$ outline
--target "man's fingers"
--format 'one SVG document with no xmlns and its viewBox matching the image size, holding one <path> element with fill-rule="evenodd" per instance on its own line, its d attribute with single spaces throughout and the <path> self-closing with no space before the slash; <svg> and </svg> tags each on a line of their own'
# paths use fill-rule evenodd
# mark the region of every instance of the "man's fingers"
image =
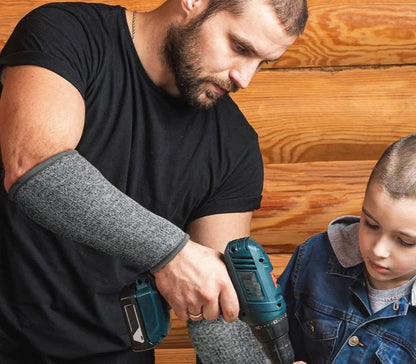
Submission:
<svg viewBox="0 0 416 364">
<path fill-rule="evenodd" d="M 188 308 L 188 318 L 192 320 L 193 321 L 199 321 L 203 319 L 204 317 L 203 307 L 202 306 L 198 308 Z"/>
<path fill-rule="evenodd" d="M 230 279 L 230 284 L 225 287 L 227 288 L 220 292 L 219 301 L 222 315 L 225 321 L 229 322 L 233 322 L 238 318 L 239 310 L 239 304 L 237 295 L 235 290 Z"/>
<path fill-rule="evenodd" d="M 218 297 L 215 299 L 216 300 L 209 303 L 206 303 L 203 307 L 203 315 L 204 319 L 211 321 L 211 320 L 215 320 L 221 313 L 220 307 L 219 304 Z"/>
<path fill-rule="evenodd" d="M 194 321 L 198 321 L 204 318 L 208 320 L 213 320 L 222 314 L 226 321 L 231 322 L 235 320 L 238 316 L 239 310 L 238 299 L 230 278 L 219 252 L 213 250 L 190 241 L 168 264 L 158 271 L 154 272 L 157 287 L 174 311 L 177 317 L 182 320 L 190 319 Z"/>
</svg>

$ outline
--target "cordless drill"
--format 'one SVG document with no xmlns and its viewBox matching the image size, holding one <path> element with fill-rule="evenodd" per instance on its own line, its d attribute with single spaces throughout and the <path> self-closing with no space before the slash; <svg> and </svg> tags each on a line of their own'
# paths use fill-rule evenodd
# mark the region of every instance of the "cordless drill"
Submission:
<svg viewBox="0 0 416 364">
<path fill-rule="evenodd" d="M 266 253 L 258 243 L 250 238 L 241 238 L 228 243 L 224 256 L 225 264 L 238 296 L 240 307 L 239 318 L 248 324 L 257 339 L 261 344 L 267 356 L 273 364 L 293 364 L 294 355 L 288 334 L 288 323 L 285 303 L 273 274 L 273 268 Z M 153 279 L 150 274 L 142 274 L 136 280 L 134 284 L 124 288 L 120 295 L 120 302 L 134 351 L 142 351 L 154 348 L 167 336 L 170 328 L 170 307 L 156 289 Z"/>
<path fill-rule="evenodd" d="M 285 302 L 281 293 L 281 288 L 277 284 L 269 258 L 263 248 L 253 238 L 248 237 L 230 241 L 225 251 L 224 258 L 227 269 L 239 299 L 240 307 L 239 318 L 249 325 L 254 335 L 262 346 L 265 353 L 273 364 L 294 364 L 294 354 L 288 333 L 289 329 Z"/>
</svg>

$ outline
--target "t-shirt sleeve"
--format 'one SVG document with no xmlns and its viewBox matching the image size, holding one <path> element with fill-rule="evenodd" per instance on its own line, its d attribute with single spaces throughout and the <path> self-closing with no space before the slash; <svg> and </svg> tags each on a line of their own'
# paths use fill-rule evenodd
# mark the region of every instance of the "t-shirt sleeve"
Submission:
<svg viewBox="0 0 416 364">
<path fill-rule="evenodd" d="M 86 88 L 87 76 L 91 70 L 88 70 L 91 58 L 92 43 L 87 34 L 81 20 L 77 19 L 72 12 L 63 5 L 49 4 L 35 9 L 22 18 L 15 28 L 3 49 L 0 55 L 0 66 L 34 65 L 46 68 L 62 76 L 74 85 L 84 97 Z"/>
<path fill-rule="evenodd" d="M 221 149 L 228 151 L 222 156 L 221 171 L 221 182 L 217 187 L 214 192 L 199 208 L 192 218 L 198 218 L 204 216 L 221 213 L 245 212 L 254 210 L 260 208 L 264 178 L 263 163 L 257 134 L 254 130 L 247 122 L 243 115 L 238 110 L 239 125 L 233 127 L 228 138 L 224 139 Z M 230 115 L 227 110 L 226 114 Z"/>
</svg>

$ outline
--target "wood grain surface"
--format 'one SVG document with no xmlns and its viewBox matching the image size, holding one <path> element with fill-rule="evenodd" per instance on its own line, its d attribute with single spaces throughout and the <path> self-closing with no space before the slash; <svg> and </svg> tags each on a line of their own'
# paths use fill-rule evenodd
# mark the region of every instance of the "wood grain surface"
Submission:
<svg viewBox="0 0 416 364">
<path fill-rule="evenodd" d="M 166 363 L 167 364 L 196 364 L 196 356 L 195 351 L 191 348 L 182 348 L 178 349 L 172 348 L 167 349 L 155 349 L 155 363 L 158 364 Z"/>
<path fill-rule="evenodd" d="M 336 217 L 343 215 L 359 215 L 368 178 L 376 161 L 337 161 L 333 162 L 316 162 L 277 164 L 270 164 L 265 166 L 265 182 L 261 209 L 255 211 L 252 226 L 252 237 L 262 244 L 268 253 L 292 253 L 297 246 L 312 235 L 326 230 L 329 222 Z"/>
<path fill-rule="evenodd" d="M 416 64 L 416 2 L 412 0 L 391 1 L 385 0 L 369 0 L 365 1 L 351 0 L 338 1 L 326 0 L 308 0 L 309 10 L 309 19 L 304 33 L 284 55 L 279 61 L 266 67 L 279 68 L 352 66 Z M 0 50 L 4 45 L 5 41 L 18 21 L 26 12 L 48 1 L 42 0 L 0 0 Z M 163 0 L 145 0 L 141 1 L 131 0 L 102 0 L 98 2 L 110 4 L 119 4 L 127 8 L 142 11 L 147 11 L 161 4 Z"/>
<path fill-rule="evenodd" d="M 309 10 L 309 18 L 305 32 L 273 67 L 281 68 L 308 67 L 346 66 L 416 64 L 416 2 L 412 0 L 391 1 L 387 0 L 336 0 L 308 0 Z"/>
<path fill-rule="evenodd" d="M 285 163 L 332 160 L 354 160 L 377 159 L 385 148 L 395 140 L 415 130 L 416 120 L 416 66 L 377 68 L 366 69 L 352 68 L 336 71 L 308 70 L 272 71 L 262 72 L 257 75 L 249 87 L 236 93 L 232 96 L 259 135 L 264 163 Z"/>
</svg>

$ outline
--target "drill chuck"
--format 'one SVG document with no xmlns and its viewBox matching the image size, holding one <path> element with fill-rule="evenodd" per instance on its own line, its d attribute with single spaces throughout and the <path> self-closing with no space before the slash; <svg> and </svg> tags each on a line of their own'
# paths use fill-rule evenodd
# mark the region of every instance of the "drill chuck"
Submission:
<svg viewBox="0 0 416 364">
<path fill-rule="evenodd" d="M 294 354 L 289 337 L 288 332 L 289 330 L 287 316 L 285 312 L 283 315 L 270 322 L 255 326 L 251 326 L 251 329 L 256 338 L 261 344 L 267 356 L 273 363 L 279 364 L 294 363 Z"/>
</svg>

